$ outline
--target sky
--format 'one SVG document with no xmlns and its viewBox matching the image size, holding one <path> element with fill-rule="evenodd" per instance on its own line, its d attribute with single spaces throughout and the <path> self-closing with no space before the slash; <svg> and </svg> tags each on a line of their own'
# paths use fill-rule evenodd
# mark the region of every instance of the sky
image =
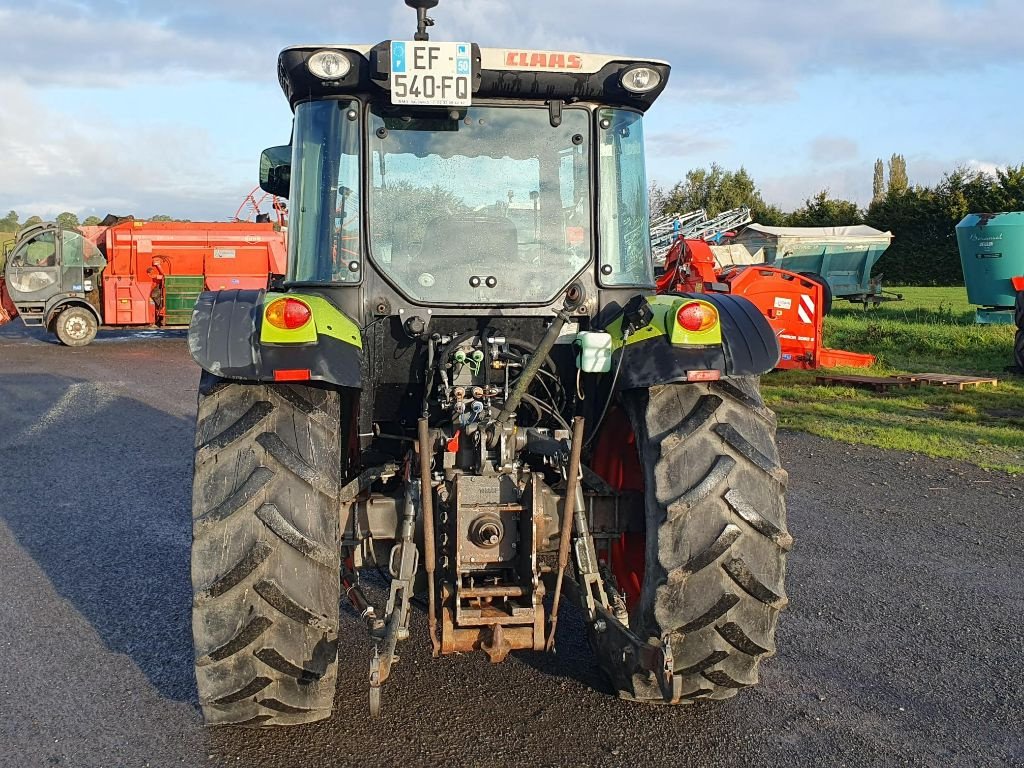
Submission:
<svg viewBox="0 0 1024 768">
<path fill-rule="evenodd" d="M 745 166 L 769 201 L 789 211 L 823 188 L 864 205 L 870 201 L 873 162 L 897 152 L 906 156 L 911 183 L 930 184 L 959 164 L 986 170 L 1024 162 L 1024 38 L 1024 4 L 1018 0 L 646 0 L 440 0 L 433 39 L 473 41 L 485 46 L 587 51 L 664 59 L 674 65 L 668 88 L 646 117 L 649 178 L 670 187 L 690 169 L 716 162 L 729 169 Z M 257 181 L 258 157 L 263 147 L 287 143 L 292 116 L 276 81 L 276 57 L 281 47 L 307 43 L 374 43 L 387 39 L 411 39 L 416 16 L 401 0 L 209 0 L 205 2 L 141 0 L 0 0 L 0 211 L 51 218 L 65 209 L 84 216 L 114 213 L 147 217 L 158 214 L 213 220 L 230 219 Z"/>
</svg>

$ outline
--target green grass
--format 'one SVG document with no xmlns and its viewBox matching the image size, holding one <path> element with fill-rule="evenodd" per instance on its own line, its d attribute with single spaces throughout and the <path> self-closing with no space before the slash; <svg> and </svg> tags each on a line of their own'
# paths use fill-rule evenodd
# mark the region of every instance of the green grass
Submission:
<svg viewBox="0 0 1024 768">
<path fill-rule="evenodd" d="M 937 372 L 998 376 L 999 385 L 958 391 L 940 387 L 900 390 L 882 394 L 852 388 L 815 386 L 813 372 L 796 371 L 774 372 L 763 379 L 766 400 L 779 415 L 780 425 L 837 440 L 966 461 L 988 468 L 1024 474 L 1024 377 L 1005 373 L 1003 369 L 1012 362 L 1015 328 L 1008 326 L 977 326 L 963 288 L 903 288 L 905 300 L 869 310 L 837 302 L 825 325 L 826 346 L 877 355 L 878 363 L 874 368 L 848 371 L 872 375 L 889 375 L 902 372 Z"/>
</svg>

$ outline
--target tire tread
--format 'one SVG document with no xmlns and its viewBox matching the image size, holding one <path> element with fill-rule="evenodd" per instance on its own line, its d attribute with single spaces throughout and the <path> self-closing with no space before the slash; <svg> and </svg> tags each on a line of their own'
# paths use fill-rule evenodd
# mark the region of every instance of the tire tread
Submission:
<svg viewBox="0 0 1024 768">
<path fill-rule="evenodd" d="M 759 662 L 775 653 L 774 637 L 778 616 L 787 603 L 784 589 L 785 557 L 794 541 L 787 531 L 783 496 L 788 476 L 780 464 L 775 441 L 776 419 L 760 398 L 756 378 L 739 378 L 703 384 L 671 384 L 624 394 L 624 403 L 635 432 L 647 490 L 647 565 L 640 599 L 631 616 L 631 625 L 643 638 L 671 641 L 676 674 L 682 677 L 682 701 L 731 698 L 739 690 L 758 682 Z M 657 686 L 620 691 L 627 698 L 657 698 Z"/>
<path fill-rule="evenodd" d="M 218 381 L 206 374 L 200 386 L 193 495 L 193 631 L 199 697 L 207 723 L 260 727 L 318 721 L 331 715 L 337 670 L 340 587 L 340 558 L 336 496 L 342 474 L 339 453 L 340 395 L 330 390 L 284 385 Z"/>
</svg>

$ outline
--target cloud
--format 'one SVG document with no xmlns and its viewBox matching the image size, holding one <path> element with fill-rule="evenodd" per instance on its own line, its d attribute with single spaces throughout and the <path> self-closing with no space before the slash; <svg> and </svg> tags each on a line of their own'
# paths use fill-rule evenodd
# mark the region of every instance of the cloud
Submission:
<svg viewBox="0 0 1024 768">
<path fill-rule="evenodd" d="M 5 158 L 4 183 L 0 190 L 0 210 L 18 210 L 23 218 L 30 214 L 51 218 L 65 210 L 103 216 L 107 212 L 147 216 L 159 213 L 195 218 L 228 219 L 235 211 L 227 209 L 243 199 L 249 189 L 243 184 L 222 180 L 233 176 L 218 169 L 217 153 L 209 136 L 193 132 L 185 139 L 177 126 L 154 123 L 126 124 L 96 116 L 77 116 L 74 120 L 42 104 L 26 86 L 4 84 L 0 86 L 0 104 L 4 104 L 4 118 L 0 123 L 0 156 Z"/>
<path fill-rule="evenodd" d="M 251 186 L 251 170 L 224 158 L 244 142 L 215 141 L 216 130 L 196 130 L 187 122 L 210 116 L 190 103 L 181 103 L 181 119 L 153 120 L 131 102 L 138 93 L 162 94 L 161 85 L 172 82 L 183 100 L 197 79 L 223 89 L 225 109 L 250 113 L 254 124 L 288 114 L 281 101 L 252 97 L 254 83 L 274 87 L 277 51 L 291 43 L 366 42 L 412 37 L 416 15 L 400 0 L 291 0 L 283 6 L 278 0 L 209 0 L 203 3 L 168 3 L 164 0 L 0 0 L 0 72 L 0 148 L 5 160 L 0 209 L 51 215 L 62 210 L 227 217 Z M 934 84 L 946 73 L 973 73 L 995 65 L 1013 74 L 1024 64 L 1024 48 L 1012 34 L 991 34 L 994 18 L 1002 29 L 1024 28 L 1024 4 L 1016 0 L 796 0 L 736 0 L 727 7 L 707 0 L 653 0 L 633 5 L 614 0 L 443 0 L 434 11 L 436 39 L 468 39 L 483 45 L 588 50 L 666 59 L 675 65 L 669 88 L 647 126 L 651 176 L 670 184 L 691 165 L 705 165 L 724 153 L 734 167 L 746 164 L 772 201 L 794 208 L 821 187 L 864 204 L 870 198 L 871 164 L 859 152 L 874 153 L 870 137 L 784 135 L 777 126 L 764 125 L 766 141 L 757 150 L 740 138 L 737 122 L 756 126 L 762 104 L 795 100 L 810 77 L 834 74 L 836 83 L 860 76 L 925 73 Z M 933 183 L 958 162 L 986 170 L 1019 160 L 1019 141 L 970 137 L 950 149 L 951 161 L 928 154 L 931 136 L 950 131 L 937 121 L 912 140 L 923 155 L 907 155 L 912 183 Z M 61 106 L 61 95 L 78 88 L 101 89 L 109 104 L 124 94 L 124 107 L 108 114 Z M 714 125 L 682 121 L 689 107 L 716 100 L 729 114 Z M 929 94 L 920 109 L 934 108 L 935 98 Z M 234 88 L 249 88 L 249 101 Z"/>
<path fill-rule="evenodd" d="M 1004 171 L 1007 167 L 1005 163 L 1000 163 L 983 160 L 971 159 L 966 161 L 966 166 L 974 170 L 980 171 L 994 177 L 1000 171 Z"/>
<path fill-rule="evenodd" d="M 870 202 L 871 195 L 873 166 L 871 162 L 839 164 L 829 167 L 756 178 L 766 201 L 779 206 L 784 210 L 790 211 L 802 206 L 806 200 L 824 189 L 829 190 L 831 197 L 854 201 L 863 206 Z"/>
<path fill-rule="evenodd" d="M 828 167 L 818 167 L 811 170 L 757 178 L 766 201 L 777 204 L 786 211 L 801 207 L 807 198 L 824 189 L 828 189 L 832 197 L 853 201 L 865 208 L 870 202 L 872 194 L 873 161 L 843 163 Z M 982 161 L 964 158 L 945 158 L 926 153 L 907 155 L 907 168 L 911 185 L 933 186 L 940 182 L 943 176 L 959 166 L 995 175 L 996 171 L 1005 168 L 1007 164 L 988 160 Z"/>
<path fill-rule="evenodd" d="M 821 165 L 847 162 L 858 157 L 859 149 L 857 142 L 849 138 L 841 136 L 823 136 L 816 137 L 809 145 L 809 156 L 811 161 Z"/>
<path fill-rule="evenodd" d="M 1000 159 L 989 159 L 981 160 L 962 156 L 953 158 L 939 157 L 927 151 L 907 155 L 907 170 L 910 183 L 914 185 L 932 186 L 939 182 L 944 175 L 958 168 L 965 168 L 971 170 L 983 172 L 994 176 L 998 171 L 1003 170 L 1009 165 L 1022 162 L 1021 158 L 1013 159 L 1008 151 L 1007 157 Z"/>
<path fill-rule="evenodd" d="M 698 132 L 675 132 L 671 133 L 652 133 L 646 136 L 645 143 L 649 160 L 655 161 L 659 158 L 673 158 L 697 156 L 704 156 L 729 147 L 729 142 L 721 138 Z"/>
<path fill-rule="evenodd" d="M 865 72 L 974 71 L 991 64 L 1010 65 L 1024 61 L 1024 47 L 1014 35 L 992 34 L 992 19 L 999 19 L 1000 29 L 1024 28 L 1024 4 L 1013 0 L 979 0 L 966 5 L 952 0 L 901 0 L 897 11 L 890 0 L 793 0 L 784 4 L 762 0 L 734 0 L 725 19 L 721 4 L 697 0 L 654 0 L 632 5 L 616 0 L 522 0 L 443 0 L 435 11 L 437 39 L 468 39 L 486 45 L 596 50 L 672 60 L 676 68 L 670 89 L 693 96 L 754 99 L 758 92 L 785 96 L 802 76 L 843 70 Z M 174 75 L 259 80 L 271 78 L 277 49 L 290 44 L 325 42 L 375 42 L 388 37 L 411 37 L 416 17 L 400 0 L 335 0 L 293 0 L 284 9 L 278 1 L 252 0 L 241 7 L 233 0 L 212 0 L 203 4 L 169 4 L 162 0 L 85 0 L 57 3 L 0 1 L 0 28 L 11 31 L 0 50 L 0 68 L 9 76 L 37 85 L 60 84 L 117 86 Z M 984 45 L 964 44 L 984 39 Z"/>
</svg>

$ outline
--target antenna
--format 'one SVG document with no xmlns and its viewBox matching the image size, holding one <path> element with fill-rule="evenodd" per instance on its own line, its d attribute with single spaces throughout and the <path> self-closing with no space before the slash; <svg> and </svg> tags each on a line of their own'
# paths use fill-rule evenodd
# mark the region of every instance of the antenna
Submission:
<svg viewBox="0 0 1024 768">
<path fill-rule="evenodd" d="M 418 27 L 414 40 L 419 41 L 429 41 L 429 35 L 426 30 L 429 27 L 434 25 L 434 20 L 426 16 L 428 10 L 433 8 L 438 5 L 439 0 L 405 0 L 406 4 L 417 11 Z"/>
</svg>

